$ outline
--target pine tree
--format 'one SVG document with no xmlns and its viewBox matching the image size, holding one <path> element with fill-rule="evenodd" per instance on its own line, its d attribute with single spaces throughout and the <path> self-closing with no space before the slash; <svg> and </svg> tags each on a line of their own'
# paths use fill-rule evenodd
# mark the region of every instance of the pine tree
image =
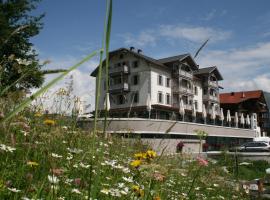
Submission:
<svg viewBox="0 0 270 200">
<path fill-rule="evenodd" d="M 33 44 L 30 42 L 30 38 L 38 35 L 43 25 L 41 21 L 44 16 L 44 14 L 37 16 L 32 16 L 31 12 L 36 9 L 37 4 L 41 0 L 0 0 L 0 91 L 10 86 L 9 90 L 15 91 L 20 90 L 27 90 L 31 88 L 41 86 L 44 80 L 44 74 L 41 70 L 42 65 L 39 64 L 38 56 L 36 52 L 33 48 Z"/>
</svg>

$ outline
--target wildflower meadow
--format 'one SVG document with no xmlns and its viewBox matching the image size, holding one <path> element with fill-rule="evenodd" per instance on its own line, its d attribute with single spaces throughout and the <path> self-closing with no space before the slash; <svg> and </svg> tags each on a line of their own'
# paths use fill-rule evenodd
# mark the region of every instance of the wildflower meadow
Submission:
<svg viewBox="0 0 270 200">
<path fill-rule="evenodd" d="M 96 134 L 90 130 L 83 130 L 72 125 L 75 121 L 58 116 L 33 113 L 29 111 L 17 117 L 15 121 L 7 127 L 1 127 L 0 152 L 0 199 L 127 199 L 228 199 L 247 199 L 247 194 L 238 187 L 231 173 L 225 170 L 212 160 L 206 160 L 200 157 L 192 158 L 181 153 L 173 155 L 159 155 L 149 147 L 141 143 L 140 139 L 136 139 L 132 143 L 116 136 L 105 138 L 102 132 Z"/>
</svg>

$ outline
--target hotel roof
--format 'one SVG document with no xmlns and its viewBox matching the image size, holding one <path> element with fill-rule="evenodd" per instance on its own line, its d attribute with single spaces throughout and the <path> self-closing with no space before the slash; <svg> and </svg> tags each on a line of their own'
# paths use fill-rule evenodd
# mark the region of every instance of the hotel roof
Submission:
<svg viewBox="0 0 270 200">
<path fill-rule="evenodd" d="M 252 91 L 247 91 L 235 92 L 225 93 L 221 93 L 219 97 L 220 97 L 220 103 L 223 104 L 236 104 L 247 100 L 254 99 L 259 99 L 263 94 L 264 93 L 260 90 L 256 90 Z"/>
</svg>

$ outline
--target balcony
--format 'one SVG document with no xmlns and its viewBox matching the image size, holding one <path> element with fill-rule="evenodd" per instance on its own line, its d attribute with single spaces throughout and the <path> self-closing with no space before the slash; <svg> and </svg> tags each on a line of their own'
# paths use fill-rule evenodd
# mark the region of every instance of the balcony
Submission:
<svg viewBox="0 0 270 200">
<path fill-rule="evenodd" d="M 206 101 L 211 101 L 218 102 L 219 100 L 220 99 L 216 96 L 210 95 L 203 95 L 203 100 Z"/>
<path fill-rule="evenodd" d="M 193 93 L 192 89 L 185 87 L 181 87 L 183 86 L 179 87 L 175 86 L 177 87 L 173 87 L 173 93 L 182 94 L 193 95 Z"/>
<path fill-rule="evenodd" d="M 189 72 L 182 70 L 175 70 L 175 74 L 174 72 L 173 75 L 178 77 L 179 76 L 186 77 L 184 78 L 192 79 L 193 78 L 193 74 Z"/>
<path fill-rule="evenodd" d="M 207 82 L 203 85 L 210 87 L 218 88 L 218 82 L 214 81 L 209 81 Z"/>
<path fill-rule="evenodd" d="M 110 76 L 115 75 L 122 74 L 120 73 L 127 74 L 129 73 L 129 67 L 126 65 L 122 65 L 124 66 L 114 67 L 109 69 L 109 72 Z"/>
<path fill-rule="evenodd" d="M 120 84 L 110 85 L 109 90 L 110 93 L 118 93 L 125 92 L 129 92 L 129 84 L 127 83 L 122 83 Z"/>
<path fill-rule="evenodd" d="M 192 110 L 192 105 L 186 104 L 184 106 L 186 110 Z M 173 103 L 173 107 L 176 108 L 180 108 L 180 105 L 177 103 Z"/>
</svg>

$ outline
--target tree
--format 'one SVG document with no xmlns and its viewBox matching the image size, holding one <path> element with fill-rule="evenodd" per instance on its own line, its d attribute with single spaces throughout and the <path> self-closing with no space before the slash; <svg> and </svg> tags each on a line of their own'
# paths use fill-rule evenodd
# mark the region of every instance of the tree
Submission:
<svg viewBox="0 0 270 200">
<path fill-rule="evenodd" d="M 41 86 L 44 80 L 44 74 L 41 70 L 42 65 L 38 61 L 37 54 L 33 48 L 33 44 L 30 42 L 30 38 L 38 35 L 43 25 L 41 21 L 44 16 L 44 14 L 37 16 L 32 16 L 31 12 L 35 9 L 37 4 L 40 0 L 0 0 L 0 91 L 8 87 L 13 91 L 28 89 Z"/>
</svg>

